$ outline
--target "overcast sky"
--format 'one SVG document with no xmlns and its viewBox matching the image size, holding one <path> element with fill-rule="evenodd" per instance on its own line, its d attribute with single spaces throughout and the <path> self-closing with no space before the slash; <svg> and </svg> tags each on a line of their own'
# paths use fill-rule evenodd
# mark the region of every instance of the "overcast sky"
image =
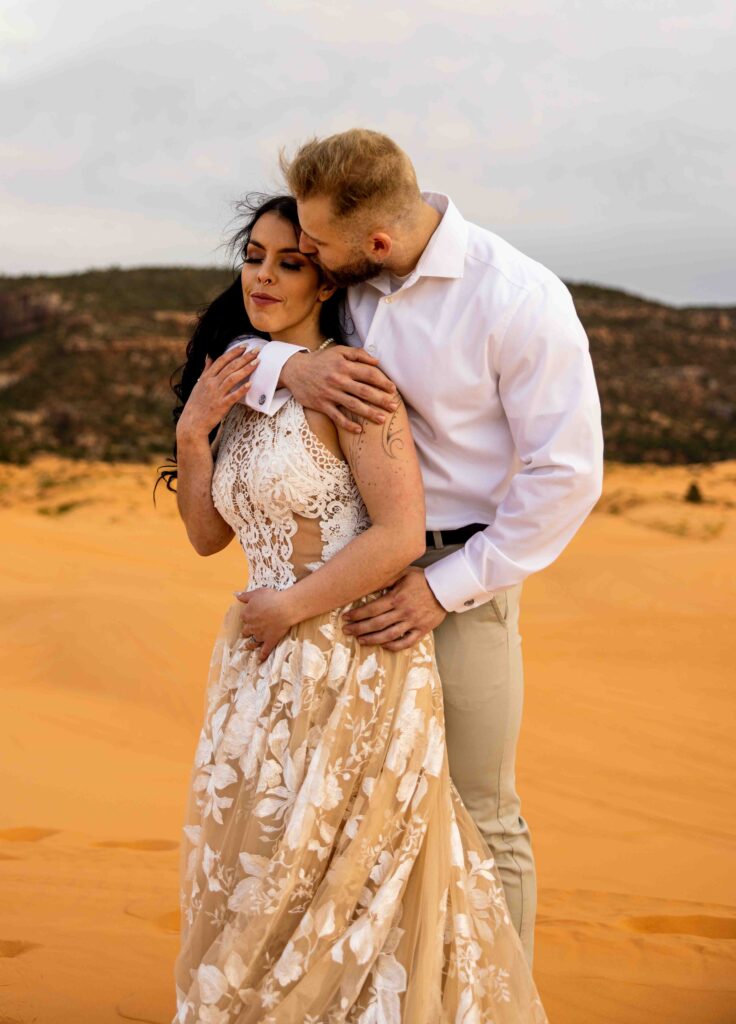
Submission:
<svg viewBox="0 0 736 1024">
<path fill-rule="evenodd" d="M 394 4 L 387 0 L 208 0 L 63 0 L 0 0 L 0 165 L 1 273 L 62 272 L 105 265 L 220 264 L 233 201 L 250 189 L 278 187 L 278 147 L 358 125 L 390 133 L 412 155 L 422 187 L 448 192 L 466 217 L 500 234 L 567 280 L 598 282 L 678 304 L 736 302 L 736 157 L 731 99 L 736 93 L 735 5 L 729 0 L 525 0 L 504 4 L 480 0 L 429 0 Z"/>
</svg>

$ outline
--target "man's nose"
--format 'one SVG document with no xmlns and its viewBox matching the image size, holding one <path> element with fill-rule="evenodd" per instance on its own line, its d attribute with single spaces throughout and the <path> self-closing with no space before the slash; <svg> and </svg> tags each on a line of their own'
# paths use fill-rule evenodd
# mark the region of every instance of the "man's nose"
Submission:
<svg viewBox="0 0 736 1024">
<path fill-rule="evenodd" d="M 302 231 L 300 234 L 299 243 L 299 247 L 300 251 L 306 254 L 317 253 L 317 248 Z"/>
</svg>

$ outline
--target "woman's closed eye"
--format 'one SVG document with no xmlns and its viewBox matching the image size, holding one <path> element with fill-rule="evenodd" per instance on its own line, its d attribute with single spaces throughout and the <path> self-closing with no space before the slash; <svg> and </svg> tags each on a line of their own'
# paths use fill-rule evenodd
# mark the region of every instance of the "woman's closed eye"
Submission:
<svg viewBox="0 0 736 1024">
<path fill-rule="evenodd" d="M 284 260 L 280 264 L 282 268 L 289 270 L 300 270 L 303 268 L 303 264 L 299 263 L 295 263 Z M 244 263 L 249 264 L 258 264 L 263 262 L 262 258 L 250 256 L 252 257 L 244 257 Z"/>
</svg>

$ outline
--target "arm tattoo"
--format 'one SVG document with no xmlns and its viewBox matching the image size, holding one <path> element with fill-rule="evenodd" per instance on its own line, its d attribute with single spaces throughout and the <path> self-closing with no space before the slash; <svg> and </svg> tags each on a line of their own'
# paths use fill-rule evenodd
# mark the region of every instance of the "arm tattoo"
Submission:
<svg viewBox="0 0 736 1024">
<path fill-rule="evenodd" d="M 404 446 L 403 428 L 396 425 L 397 416 L 401 407 L 401 403 L 397 409 L 383 425 L 382 438 L 382 443 L 383 449 L 389 457 L 393 459 L 397 457 L 395 450 L 402 451 Z"/>
<path fill-rule="evenodd" d="M 350 462 L 353 476 L 357 478 L 359 473 L 359 466 L 365 445 L 365 432 L 364 428 L 366 422 L 364 418 L 346 409 L 345 412 L 349 419 L 361 426 L 361 432 L 357 434 L 350 433 L 348 440 L 348 450 L 346 453 Z"/>
<path fill-rule="evenodd" d="M 391 459 L 396 459 L 404 447 L 404 428 L 397 425 L 397 417 L 402 405 L 383 423 L 381 437 L 382 451 Z M 361 459 L 365 448 L 366 438 L 365 429 L 359 434 L 350 434 L 348 441 L 348 456 L 353 474 L 356 478 L 359 476 Z M 367 423 L 364 418 L 348 410 L 344 410 L 351 420 L 365 428 Z"/>
</svg>

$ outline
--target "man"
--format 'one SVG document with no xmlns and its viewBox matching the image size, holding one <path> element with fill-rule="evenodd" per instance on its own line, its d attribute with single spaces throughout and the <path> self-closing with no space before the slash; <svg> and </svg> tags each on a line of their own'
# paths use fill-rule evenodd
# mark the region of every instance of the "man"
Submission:
<svg viewBox="0 0 736 1024">
<path fill-rule="evenodd" d="M 410 159 L 392 140 L 379 133 L 356 129 L 306 144 L 281 168 L 297 201 L 302 232 L 300 247 L 347 291 L 346 318 L 349 345 L 310 355 L 273 340 L 263 348 L 247 402 L 269 415 L 292 393 L 305 406 L 325 412 L 343 426 L 365 417 L 384 422 L 387 451 L 391 449 L 392 386 L 377 369 L 379 363 L 402 394 L 408 409 L 426 488 L 428 550 L 385 595 L 349 613 L 345 628 L 363 642 L 402 650 L 433 629 L 444 697 L 449 765 L 453 781 L 495 857 L 511 915 L 531 966 L 537 886 L 530 837 L 515 786 L 514 763 L 522 711 L 523 677 L 518 621 L 523 579 L 553 562 L 570 540 L 601 494 L 603 444 L 599 401 L 586 336 L 566 287 L 553 273 L 494 234 L 464 220 L 447 195 L 420 191 Z"/>
</svg>

